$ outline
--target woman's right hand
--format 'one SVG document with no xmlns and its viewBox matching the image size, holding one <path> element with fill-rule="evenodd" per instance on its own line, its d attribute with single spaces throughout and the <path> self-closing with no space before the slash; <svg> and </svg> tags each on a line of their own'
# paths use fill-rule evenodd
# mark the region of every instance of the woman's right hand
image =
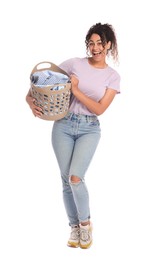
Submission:
<svg viewBox="0 0 160 260">
<path fill-rule="evenodd" d="M 26 101 L 31 109 L 33 114 L 35 115 L 33 116 L 41 117 L 42 115 L 42 110 L 39 106 L 35 105 L 35 98 L 34 98 L 28 94 L 26 97 Z"/>
</svg>

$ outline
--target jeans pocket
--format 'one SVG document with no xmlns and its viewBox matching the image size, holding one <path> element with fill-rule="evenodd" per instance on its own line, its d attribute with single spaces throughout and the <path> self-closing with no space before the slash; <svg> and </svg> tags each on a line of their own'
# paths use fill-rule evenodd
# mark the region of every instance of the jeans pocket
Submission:
<svg viewBox="0 0 160 260">
<path fill-rule="evenodd" d="M 92 127 L 96 126 L 100 126 L 100 123 L 98 119 L 96 118 L 94 119 L 89 122 L 89 126 L 94 126 Z"/>
</svg>

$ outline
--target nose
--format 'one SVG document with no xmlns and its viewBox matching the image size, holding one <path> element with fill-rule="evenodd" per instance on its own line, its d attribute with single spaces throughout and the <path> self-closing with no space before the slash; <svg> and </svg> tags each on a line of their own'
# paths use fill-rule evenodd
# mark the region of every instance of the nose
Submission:
<svg viewBox="0 0 160 260">
<path fill-rule="evenodd" d="M 98 44 L 96 43 L 93 44 L 93 48 L 95 51 L 98 47 Z"/>
</svg>

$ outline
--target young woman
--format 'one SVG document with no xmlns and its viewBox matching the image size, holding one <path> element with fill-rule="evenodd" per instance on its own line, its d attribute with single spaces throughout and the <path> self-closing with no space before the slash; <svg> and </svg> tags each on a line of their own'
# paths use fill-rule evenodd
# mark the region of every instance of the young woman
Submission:
<svg viewBox="0 0 160 260">
<path fill-rule="evenodd" d="M 107 57 L 110 56 L 116 61 L 118 57 L 117 39 L 113 27 L 109 24 L 105 24 L 97 23 L 90 28 L 86 36 L 85 40 L 87 52 L 87 57 L 81 58 L 73 58 L 65 61 L 58 66 L 70 75 L 72 87 L 72 98 L 68 114 L 63 118 L 54 122 L 52 133 L 52 144 L 60 170 L 63 187 L 63 194 L 64 204 L 71 229 L 71 233 L 68 242 L 68 246 L 75 247 L 79 246 L 85 249 L 90 247 L 92 243 L 92 228 L 89 203 L 89 196 L 85 180 L 85 175 L 92 159 L 100 139 L 101 131 L 98 116 L 105 112 L 113 100 L 116 94 L 120 92 L 120 77 L 116 70 L 110 67 L 107 63 Z M 40 117 L 41 115 L 41 109 L 34 104 L 34 100 L 31 96 L 31 93 L 29 89 L 26 99 L 34 115 Z"/>
</svg>

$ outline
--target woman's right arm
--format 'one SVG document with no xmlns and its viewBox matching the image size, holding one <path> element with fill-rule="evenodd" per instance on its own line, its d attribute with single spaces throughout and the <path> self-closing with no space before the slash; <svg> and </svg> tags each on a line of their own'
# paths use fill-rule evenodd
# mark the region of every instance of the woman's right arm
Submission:
<svg viewBox="0 0 160 260">
<path fill-rule="evenodd" d="M 33 98 L 31 94 L 31 91 L 30 88 L 26 96 L 26 101 L 31 109 L 33 114 L 35 115 L 33 116 L 41 117 L 42 113 L 42 109 L 39 107 L 35 105 L 35 98 Z"/>
</svg>

